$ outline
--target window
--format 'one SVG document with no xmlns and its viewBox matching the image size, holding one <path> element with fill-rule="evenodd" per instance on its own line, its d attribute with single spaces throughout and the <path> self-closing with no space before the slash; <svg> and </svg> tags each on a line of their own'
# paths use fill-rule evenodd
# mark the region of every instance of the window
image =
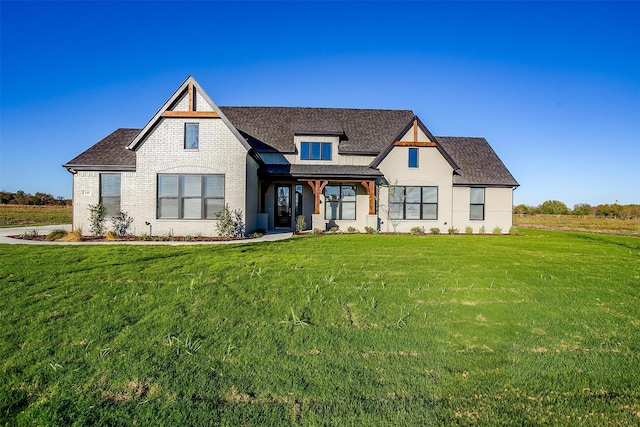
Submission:
<svg viewBox="0 0 640 427">
<path fill-rule="evenodd" d="M 417 168 L 418 166 L 418 148 L 409 148 L 408 151 L 408 167 L 411 168 Z"/>
<path fill-rule="evenodd" d="M 100 203 L 107 207 L 107 215 L 110 217 L 116 216 L 120 212 L 121 208 L 120 204 L 121 202 L 121 177 L 119 173 L 113 174 L 100 174 Z"/>
<path fill-rule="evenodd" d="M 303 193 L 303 186 L 299 184 L 295 186 L 295 214 L 296 220 L 298 216 L 303 215 L 302 205 Z"/>
<path fill-rule="evenodd" d="M 325 203 L 325 219 L 330 220 L 356 220 L 356 188 L 355 184 L 337 184 L 335 185 L 328 185 L 324 187 Z"/>
<path fill-rule="evenodd" d="M 158 192 L 157 217 L 161 219 L 215 219 L 215 214 L 224 208 L 224 175 L 164 175 L 158 175 Z"/>
<path fill-rule="evenodd" d="M 185 123 L 185 142 L 184 149 L 198 149 L 199 145 L 199 124 L 195 123 Z"/>
<path fill-rule="evenodd" d="M 332 154 L 332 144 L 325 142 L 301 142 L 300 155 L 301 160 L 331 160 Z"/>
<path fill-rule="evenodd" d="M 389 213 L 391 219 L 426 220 L 436 220 L 438 209 L 438 187 L 427 186 L 423 187 L 413 186 L 391 186 L 389 189 Z"/>
<path fill-rule="evenodd" d="M 470 188 L 470 220 L 484 220 L 485 188 Z"/>
</svg>

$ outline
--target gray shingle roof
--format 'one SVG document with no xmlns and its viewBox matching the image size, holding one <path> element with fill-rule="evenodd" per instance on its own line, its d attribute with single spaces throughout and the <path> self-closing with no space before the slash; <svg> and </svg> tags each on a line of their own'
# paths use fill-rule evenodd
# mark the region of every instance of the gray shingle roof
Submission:
<svg viewBox="0 0 640 427">
<path fill-rule="evenodd" d="M 266 165 L 260 170 L 260 174 L 276 177 L 311 178 L 355 179 L 374 179 L 383 175 L 379 170 L 366 166 L 328 165 L 318 165 L 296 164 L 290 165 L 278 164 L 276 165 Z"/>
<path fill-rule="evenodd" d="M 294 134 L 312 134 L 339 135 L 341 139 L 339 147 L 340 153 L 377 154 L 395 139 L 401 131 L 415 116 L 411 110 L 384 110 L 362 109 L 316 108 L 274 107 L 219 107 L 232 124 L 241 132 L 256 151 L 277 151 L 285 153 L 295 153 Z"/>
<path fill-rule="evenodd" d="M 436 138 L 443 148 L 454 160 L 458 164 L 459 168 L 453 178 L 453 183 L 460 185 L 488 185 L 511 186 L 520 186 L 485 139 L 478 137 L 446 137 L 438 136 Z"/>
<path fill-rule="evenodd" d="M 140 132 L 140 129 L 119 128 L 115 131 L 70 161 L 62 166 L 79 170 L 135 170 L 136 162 L 136 157 L 134 152 L 126 148 Z"/>
</svg>

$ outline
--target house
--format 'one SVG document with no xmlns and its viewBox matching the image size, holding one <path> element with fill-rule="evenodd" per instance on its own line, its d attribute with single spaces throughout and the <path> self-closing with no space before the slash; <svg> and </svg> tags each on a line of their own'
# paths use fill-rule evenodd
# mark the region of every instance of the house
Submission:
<svg viewBox="0 0 640 427">
<path fill-rule="evenodd" d="M 110 214 L 125 211 L 134 219 L 132 230 L 135 234 L 216 235 L 216 213 L 226 205 L 243 212 L 246 230 L 295 230 L 297 217 L 304 215 L 307 229 L 356 228 L 362 231 L 366 227 L 387 231 L 405 232 L 415 227 L 464 230 L 470 226 L 475 233 L 500 227 L 506 233 L 512 225 L 513 190 L 519 185 L 484 138 L 434 136 L 411 110 L 265 107 L 218 107 L 192 76 L 188 77 L 142 129 L 118 129 L 64 165 L 73 175 L 73 226 L 89 230 L 89 206 L 101 203 L 107 206 Z"/>
</svg>

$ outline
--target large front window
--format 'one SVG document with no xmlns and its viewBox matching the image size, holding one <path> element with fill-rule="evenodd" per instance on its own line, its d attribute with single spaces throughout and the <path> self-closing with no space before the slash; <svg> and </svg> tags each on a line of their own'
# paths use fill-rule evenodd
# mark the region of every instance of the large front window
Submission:
<svg viewBox="0 0 640 427">
<path fill-rule="evenodd" d="M 438 187 L 428 186 L 423 187 L 415 186 L 391 186 L 389 189 L 389 213 L 390 219 L 425 220 L 436 220 L 438 208 Z"/>
<path fill-rule="evenodd" d="M 325 219 L 330 220 L 356 220 L 356 184 L 337 184 L 335 185 L 326 185 L 324 189 L 325 201 Z"/>
<path fill-rule="evenodd" d="M 158 176 L 157 217 L 161 219 L 215 219 L 215 214 L 224 208 L 224 175 L 183 175 L 163 174 Z"/>
<path fill-rule="evenodd" d="M 300 151 L 300 156 L 301 160 L 331 160 L 332 154 L 332 144 L 327 142 L 301 142 Z"/>
<path fill-rule="evenodd" d="M 118 173 L 100 174 L 100 203 L 106 207 L 107 207 L 107 215 L 110 217 L 116 216 L 121 210 L 121 175 Z"/>
</svg>

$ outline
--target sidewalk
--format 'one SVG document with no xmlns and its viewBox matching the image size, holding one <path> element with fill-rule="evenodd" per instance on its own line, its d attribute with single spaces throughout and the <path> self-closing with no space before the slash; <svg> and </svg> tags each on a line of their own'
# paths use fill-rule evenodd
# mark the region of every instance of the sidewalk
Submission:
<svg viewBox="0 0 640 427">
<path fill-rule="evenodd" d="M 16 239 L 7 236 L 18 235 L 36 229 L 40 235 L 45 235 L 56 229 L 63 229 L 71 232 L 71 224 L 64 225 L 34 226 L 7 228 L 0 228 L 0 244 L 20 244 L 43 245 L 105 245 L 121 244 L 128 245 L 152 245 L 156 244 L 167 245 L 190 245 L 223 244 L 240 244 L 276 241 L 288 239 L 292 236 L 293 232 L 273 232 L 266 234 L 259 238 L 240 240 L 218 241 L 186 241 L 182 242 L 178 241 L 112 241 L 90 242 L 74 242 L 40 241 Z"/>
</svg>

